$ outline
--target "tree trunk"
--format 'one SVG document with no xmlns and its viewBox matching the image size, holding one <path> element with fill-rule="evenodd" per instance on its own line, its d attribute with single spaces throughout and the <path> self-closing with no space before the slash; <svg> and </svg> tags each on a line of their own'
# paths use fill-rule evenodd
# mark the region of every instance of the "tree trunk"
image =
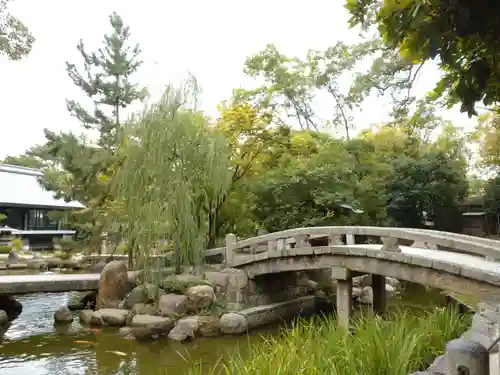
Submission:
<svg viewBox="0 0 500 375">
<path fill-rule="evenodd" d="M 132 239 L 127 251 L 128 259 L 128 266 L 129 270 L 132 270 L 133 268 L 133 257 L 135 244 L 135 240 Z"/>
<path fill-rule="evenodd" d="M 209 235 L 208 240 L 207 249 L 211 249 L 216 247 L 217 233 L 217 228 L 216 217 L 215 212 L 211 210 L 209 213 L 208 217 L 209 223 Z"/>
<path fill-rule="evenodd" d="M 175 248 L 174 255 L 174 260 L 175 274 L 179 275 L 180 274 L 182 273 L 181 266 L 181 252 L 180 248 L 178 244 L 177 243 Z"/>
</svg>

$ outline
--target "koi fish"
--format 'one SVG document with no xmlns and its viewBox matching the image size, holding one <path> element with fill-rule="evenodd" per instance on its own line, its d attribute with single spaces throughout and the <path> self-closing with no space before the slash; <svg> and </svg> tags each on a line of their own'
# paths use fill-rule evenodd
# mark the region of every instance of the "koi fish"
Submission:
<svg viewBox="0 0 500 375">
<path fill-rule="evenodd" d="M 85 340 L 77 340 L 73 342 L 76 344 L 81 344 L 96 345 L 96 343 L 94 342 L 89 341 Z"/>
<path fill-rule="evenodd" d="M 105 352 L 110 353 L 125 357 L 126 355 L 127 357 L 127 354 L 123 352 L 119 351 L 107 351 Z"/>
</svg>

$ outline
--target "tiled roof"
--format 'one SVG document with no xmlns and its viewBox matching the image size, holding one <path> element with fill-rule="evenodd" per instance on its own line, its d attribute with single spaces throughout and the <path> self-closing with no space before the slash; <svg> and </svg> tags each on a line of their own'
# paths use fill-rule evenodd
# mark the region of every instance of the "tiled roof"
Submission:
<svg viewBox="0 0 500 375">
<path fill-rule="evenodd" d="M 62 199 L 56 199 L 53 193 L 43 188 L 38 179 L 43 176 L 43 172 L 39 170 L 30 168 L 4 164 L 0 164 L 0 206 L 7 206 L 9 205 L 20 206 L 59 209 L 80 209 L 86 207 L 77 201 L 66 202 Z"/>
</svg>

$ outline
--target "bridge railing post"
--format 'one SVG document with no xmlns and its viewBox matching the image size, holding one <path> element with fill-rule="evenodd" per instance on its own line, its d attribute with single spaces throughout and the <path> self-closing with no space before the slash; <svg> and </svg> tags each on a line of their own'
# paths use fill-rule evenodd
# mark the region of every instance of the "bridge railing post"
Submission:
<svg viewBox="0 0 500 375">
<path fill-rule="evenodd" d="M 490 375 L 489 358 L 488 350 L 484 346 L 477 342 L 466 341 L 462 338 L 450 341 L 446 346 L 446 356 L 447 362 L 446 375 Z"/>
<path fill-rule="evenodd" d="M 234 259 L 234 255 L 235 245 L 237 240 L 236 235 L 230 233 L 226 235 L 225 240 L 225 263 L 227 268 L 230 268 L 232 264 Z"/>
</svg>

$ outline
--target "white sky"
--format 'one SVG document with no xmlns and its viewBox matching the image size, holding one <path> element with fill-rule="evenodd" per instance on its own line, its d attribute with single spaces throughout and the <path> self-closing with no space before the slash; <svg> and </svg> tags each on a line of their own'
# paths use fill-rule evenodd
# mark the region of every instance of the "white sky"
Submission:
<svg viewBox="0 0 500 375">
<path fill-rule="evenodd" d="M 292 3 L 282 0 L 244 2 L 240 0 L 184 0 L 180 1 L 164 0 L 85 0 L 13 0 L 10 10 L 29 27 L 37 39 L 31 54 L 19 63 L 0 59 L 0 156 L 22 154 L 28 147 L 44 141 L 43 129 L 79 131 L 79 123 L 68 114 L 65 104 L 65 98 L 79 99 L 81 94 L 66 75 L 65 61 L 81 64 L 75 47 L 81 37 L 90 51 L 100 45 L 104 34 L 110 30 L 108 15 L 116 10 L 131 29 L 132 41 L 140 43 L 144 64 L 134 80 L 149 89 L 154 98 L 160 95 L 166 83 L 182 79 L 189 70 L 196 76 L 203 89 L 202 108 L 214 116 L 216 104 L 230 96 L 232 88 L 248 86 L 248 80 L 242 72 L 244 58 L 264 48 L 267 43 L 275 43 L 285 54 L 302 56 L 310 49 L 325 49 L 339 40 L 354 42 L 358 35 L 347 27 L 348 14 L 343 8 L 344 0 L 314 0 Z M 372 98 L 363 106 L 363 110 L 356 118 L 358 129 L 385 120 L 389 109 L 380 98 Z M 432 87 L 438 76 L 437 70 L 431 67 L 421 74 L 416 92 L 423 93 Z M 442 114 L 461 126 L 470 127 L 473 121 L 453 109 Z"/>
</svg>

